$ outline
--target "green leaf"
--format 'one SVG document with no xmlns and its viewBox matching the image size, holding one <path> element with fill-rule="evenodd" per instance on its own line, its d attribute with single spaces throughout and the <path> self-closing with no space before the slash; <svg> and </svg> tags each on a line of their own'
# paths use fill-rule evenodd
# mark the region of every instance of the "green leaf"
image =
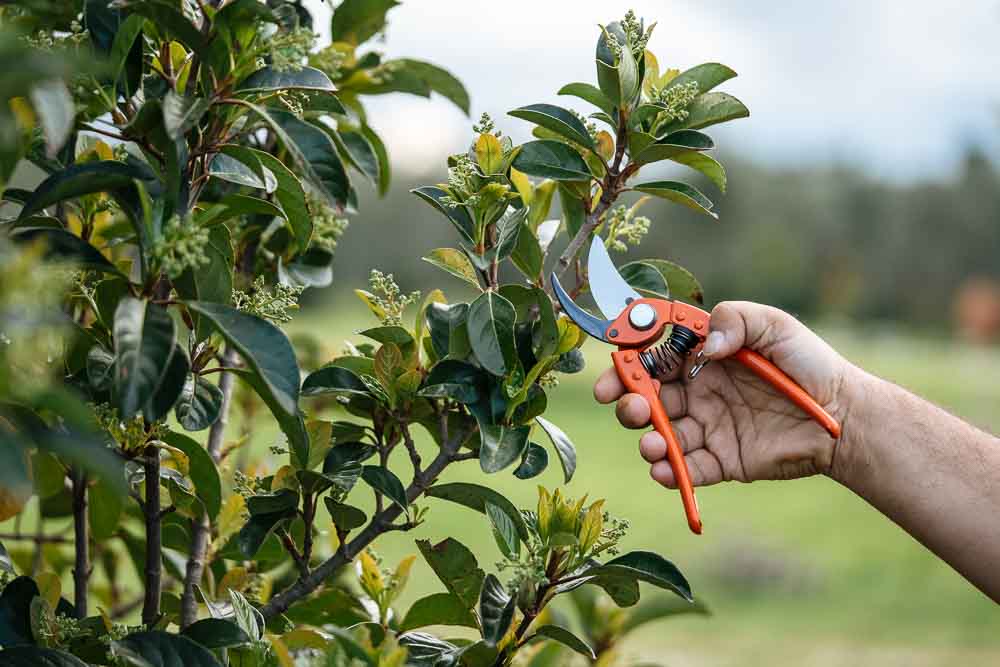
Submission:
<svg viewBox="0 0 1000 667">
<path fill-rule="evenodd" d="M 88 515 L 92 539 L 99 541 L 111 539 L 117 532 L 124 508 L 124 497 L 105 480 L 101 479 L 90 486 L 88 492 Z"/>
<path fill-rule="evenodd" d="M 641 261 L 630 262 L 618 268 L 619 272 L 628 284 L 640 291 L 656 297 L 669 298 L 670 294 L 669 286 L 665 278 L 654 266 Z"/>
<path fill-rule="evenodd" d="M 380 178 L 380 169 L 379 158 L 374 148 L 363 133 L 353 131 L 339 130 L 331 133 L 331 135 L 341 152 L 354 168 L 364 175 L 374 185 L 378 185 Z"/>
<path fill-rule="evenodd" d="M 582 156 L 570 146 L 562 142 L 553 140 L 537 140 L 523 144 L 512 164 L 515 169 L 529 175 L 561 181 L 589 181 L 591 177 L 590 171 Z"/>
<path fill-rule="evenodd" d="M 517 360 L 513 329 L 515 318 L 515 310 L 509 301 L 491 290 L 482 294 L 470 304 L 467 319 L 467 323 L 469 338 L 472 349 L 482 366 L 491 373 L 498 376 L 504 376 L 515 367 Z"/>
<path fill-rule="evenodd" d="M 147 667 L 151 665 L 158 667 L 222 667 L 210 651 L 186 636 L 174 635 L 158 630 L 153 630 L 130 635 L 124 639 L 111 642 L 111 651 L 113 655 L 136 667 Z"/>
<path fill-rule="evenodd" d="M 384 72 L 380 72 L 380 83 L 366 86 L 360 90 L 366 95 L 373 95 L 394 92 L 403 92 L 429 98 L 432 92 L 438 93 L 459 107 L 465 114 L 469 113 L 469 96 L 462 82 L 446 70 L 430 63 L 407 58 L 386 61 L 383 65 L 387 66 Z"/>
<path fill-rule="evenodd" d="M 342 41 L 357 45 L 361 44 L 380 32 L 384 28 L 386 21 L 385 16 L 388 11 L 399 4 L 396 0 L 345 0 L 336 7 L 331 19 L 331 38 L 333 42 Z"/>
<path fill-rule="evenodd" d="M 548 464 L 548 455 L 545 449 L 536 443 L 530 442 L 524 452 L 520 465 L 515 469 L 513 474 L 518 478 L 524 480 L 533 478 L 545 470 Z"/>
<path fill-rule="evenodd" d="M 263 514 L 252 516 L 241 529 L 235 538 L 238 553 L 246 559 L 254 559 L 257 555 L 265 541 L 277 528 L 297 517 L 297 512 L 293 509 L 284 512 L 271 514 Z"/>
<path fill-rule="evenodd" d="M 416 195 L 446 216 L 464 238 L 471 243 L 475 243 L 475 225 L 464 206 L 451 207 L 440 201 L 449 194 L 442 189 L 435 186 L 423 186 L 409 191 Z"/>
<path fill-rule="evenodd" d="M 312 67 L 305 66 L 297 70 L 278 70 L 270 66 L 266 66 L 252 73 L 236 85 L 234 92 L 238 94 L 249 93 L 274 92 L 284 90 L 301 90 L 320 91 L 331 93 L 336 91 L 334 84 L 324 72 Z"/>
<path fill-rule="evenodd" d="M 499 140 L 495 135 L 487 133 L 481 133 L 476 141 L 474 146 L 477 162 L 485 175 L 490 175 L 497 174 L 503 171 L 504 161 L 503 148 Z"/>
<path fill-rule="evenodd" d="M 176 419 L 186 431 L 198 431 L 208 428 L 217 421 L 220 415 L 224 395 L 219 387 L 195 372 L 187 375 L 180 397 L 174 407 Z"/>
<path fill-rule="evenodd" d="M 249 635 L 235 623 L 227 620 L 215 618 L 206 618 L 193 623 L 182 630 L 181 634 L 208 649 L 219 649 L 246 644 L 252 641 Z"/>
<path fill-rule="evenodd" d="M 167 367 L 154 394 L 142 409 L 143 418 L 149 423 L 157 422 L 165 417 L 174 406 L 182 392 L 184 383 L 190 369 L 190 362 L 186 352 L 182 346 L 175 343 L 173 353 L 170 357 Z"/>
<path fill-rule="evenodd" d="M 129 56 L 133 53 L 135 43 L 142 31 L 145 19 L 138 15 L 129 15 L 115 27 L 108 57 L 108 67 L 109 79 L 114 82 L 118 82 L 129 61 Z M 89 30 L 93 31 L 93 23 L 89 11 L 86 22 Z M 131 90 L 127 81 L 122 81 L 123 87 L 131 93 L 136 91 Z M 100 3 L 88 2 L 87 7 L 88 11 L 93 5 Z M 142 50 L 137 50 L 140 55 Z"/>
<path fill-rule="evenodd" d="M 535 419 L 549 437 L 560 460 L 564 473 L 564 479 L 565 483 L 569 483 L 572 478 L 576 468 L 576 451 L 572 442 L 565 433 L 558 426 L 540 416 Z"/>
<path fill-rule="evenodd" d="M 46 148 L 46 154 L 50 157 L 54 157 L 72 133 L 76 114 L 75 104 L 64 82 L 58 79 L 53 79 L 40 82 L 32 87 L 29 96 L 35 113 L 41 126 Z"/>
<path fill-rule="evenodd" d="M 328 512 L 334 524 L 339 530 L 346 531 L 351 531 L 364 525 L 367 520 L 365 513 L 361 510 L 355 507 L 335 501 L 332 497 L 326 496 L 324 499 Z"/>
<path fill-rule="evenodd" d="M 717 161 L 709 155 L 694 151 L 674 155 L 669 158 L 672 161 L 689 167 L 703 174 L 713 182 L 722 192 L 726 192 L 727 180 L 726 173 L 724 167 Z"/>
<path fill-rule="evenodd" d="M 504 557 L 510 560 L 516 560 L 520 555 L 520 541 L 516 527 L 506 512 L 495 505 L 487 502 L 485 506 L 487 515 L 492 526 L 494 538 Z"/>
<path fill-rule="evenodd" d="M 533 281 L 539 281 L 541 276 L 544 263 L 544 253 L 538 239 L 528 223 L 523 222 L 517 236 L 517 241 L 511 256 L 511 260 L 524 275 Z"/>
<path fill-rule="evenodd" d="M 422 259 L 475 287 L 481 289 L 475 270 L 467 256 L 462 252 L 453 248 L 439 248 L 432 251 Z"/>
<path fill-rule="evenodd" d="M 598 88 L 588 83 L 578 83 L 565 84 L 556 94 L 563 95 L 571 95 L 577 97 L 586 101 L 597 107 L 610 116 L 614 114 L 615 110 L 615 104 Z"/>
<path fill-rule="evenodd" d="M 616 66 L 615 57 L 608 44 L 607 39 L 608 34 L 614 35 L 618 43 L 624 47 L 627 41 L 624 31 L 619 22 L 615 21 L 603 27 L 597 43 L 595 57 L 597 69 L 597 76 L 600 89 L 615 107 L 626 104 L 628 100 L 622 98 L 618 67 Z"/>
<path fill-rule="evenodd" d="M 96 271 L 114 275 L 122 275 L 118 268 L 114 265 L 92 245 L 69 231 L 62 229 L 43 227 L 20 227 L 12 232 L 11 237 L 14 241 L 29 242 L 41 239 L 45 246 L 46 257 L 64 260 L 71 262 L 82 269 Z"/>
<path fill-rule="evenodd" d="M 428 540 L 416 540 L 416 544 L 428 564 L 449 593 L 459 599 L 466 610 L 471 609 L 477 602 L 485 574 L 479 566 L 475 557 L 469 549 L 453 538 L 449 537 L 433 546 Z"/>
<path fill-rule="evenodd" d="M 670 134 L 654 143 L 643 143 L 635 147 L 640 149 L 633 156 L 633 162 L 641 165 L 671 158 L 694 151 L 702 151 L 714 148 L 714 141 L 706 134 L 693 130 L 681 130 Z"/>
<path fill-rule="evenodd" d="M 670 131 L 683 128 L 690 129 L 698 129 L 740 118 L 749 117 L 750 113 L 746 106 L 738 99 L 728 94 L 720 92 L 711 92 L 697 96 L 688 108 L 688 117 L 683 121 L 676 121 L 666 128 Z"/>
<path fill-rule="evenodd" d="M 117 357 L 115 383 L 119 413 L 122 418 L 129 419 L 141 410 L 152 398 L 163 380 L 174 352 L 175 324 L 165 308 L 130 297 L 125 297 L 120 302 L 115 312 L 114 325 L 115 352 Z"/>
<path fill-rule="evenodd" d="M 5 667 L 87 667 L 87 663 L 82 661 L 74 655 L 53 649 L 34 646 L 18 646 L 4 649 L 0 654 L 0 663 Z"/>
<path fill-rule="evenodd" d="M 227 305 L 197 301 L 191 301 L 186 304 L 189 309 L 209 319 L 223 338 L 237 349 L 253 371 L 260 377 L 269 396 L 287 415 L 298 415 L 299 370 L 293 349 L 285 334 L 277 327 L 261 318 L 241 312 Z M 308 461 L 308 451 L 305 456 L 298 455 L 301 461 Z"/>
<path fill-rule="evenodd" d="M 703 63 L 682 72 L 672 79 L 665 88 L 667 90 L 693 81 L 698 84 L 698 94 L 704 94 L 721 84 L 737 76 L 736 72 L 727 66 L 719 63 Z"/>
<path fill-rule="evenodd" d="M 296 175 L 282 162 L 277 158 L 262 151 L 252 150 L 263 167 L 271 171 L 277 182 L 277 188 L 274 195 L 280 205 L 285 217 L 298 244 L 300 252 L 305 252 L 309 245 L 313 232 L 312 215 L 308 208 L 303 187 Z"/>
<path fill-rule="evenodd" d="M 327 366 L 309 374 L 303 382 L 301 392 L 303 396 L 338 395 L 369 395 L 370 393 L 366 386 L 356 374 L 346 368 L 335 366 Z"/>
<path fill-rule="evenodd" d="M 690 585 L 674 564 L 655 553 L 646 551 L 633 551 L 618 557 L 606 563 L 587 570 L 585 574 L 591 576 L 607 575 L 624 577 L 652 584 L 659 588 L 673 592 L 689 601 L 693 601 Z"/>
<path fill-rule="evenodd" d="M 718 220 L 718 215 L 712 212 L 713 203 L 697 189 L 685 183 L 673 181 L 655 181 L 641 184 L 633 187 L 634 190 L 659 197 L 686 206 L 691 209 L 709 216 Z"/>
<path fill-rule="evenodd" d="M 638 603 L 641 598 L 637 579 L 619 575 L 602 575 L 590 579 L 586 583 L 600 587 L 609 595 L 618 607 L 631 607 Z"/>
<path fill-rule="evenodd" d="M 238 185 L 265 190 L 269 192 L 274 190 L 274 184 L 268 189 L 269 184 L 248 165 L 234 157 L 225 153 L 218 153 L 213 157 L 209 166 L 209 175 Z"/>
<path fill-rule="evenodd" d="M 490 425 L 484 424 L 480 426 L 481 444 L 479 460 L 483 472 L 492 473 L 502 470 L 520 459 L 527 446 L 531 426 L 525 426 L 513 428 L 501 425 Z"/>
<path fill-rule="evenodd" d="M 471 364 L 452 359 L 446 359 L 439 362 L 433 367 L 425 380 L 423 388 L 419 391 L 419 395 L 432 398 L 447 397 L 464 404 L 469 404 L 478 402 L 487 390 L 487 383 L 488 377 L 483 370 Z"/>
<path fill-rule="evenodd" d="M 442 499 L 457 503 L 485 514 L 487 501 L 506 512 L 516 526 L 519 537 L 526 542 L 529 538 L 528 529 L 520 512 L 509 500 L 499 493 L 486 487 L 470 483 L 456 482 L 455 483 L 437 484 L 426 490 L 425 495 Z"/>
<path fill-rule="evenodd" d="M 378 162 L 378 172 L 377 187 L 379 196 L 383 196 L 387 193 L 391 180 L 391 165 L 386 147 L 380 137 L 367 125 L 361 125 L 361 132 L 376 155 Z"/>
<path fill-rule="evenodd" d="M 625 42 L 620 42 L 623 46 L 617 66 L 617 71 L 620 94 L 620 104 L 624 107 L 631 105 L 639 91 L 640 83 L 638 65 L 630 49 L 624 46 Z"/>
<path fill-rule="evenodd" d="M 362 330 L 359 334 L 383 344 L 390 344 L 395 345 L 401 348 L 412 345 L 414 341 L 410 332 L 401 326 L 388 325 Z"/>
<path fill-rule="evenodd" d="M 384 467 L 373 465 L 363 466 L 361 478 L 376 491 L 380 492 L 405 510 L 408 504 L 405 490 L 402 483 L 396 475 Z"/>
<path fill-rule="evenodd" d="M 527 120 L 556 133 L 561 136 L 591 149 L 595 148 L 594 141 L 583 122 L 575 115 L 569 111 L 559 106 L 548 104 L 533 104 L 510 111 L 508 115 Z"/>
<path fill-rule="evenodd" d="M 16 578 L 7 584 L 0 595 L 0 644 L 5 648 L 34 643 L 30 619 L 30 611 L 32 599 L 39 595 L 39 587 L 30 577 L 22 576 Z"/>
<path fill-rule="evenodd" d="M 296 508 L 299 501 L 299 493 L 285 487 L 274 491 L 252 495 L 247 498 L 247 508 L 251 516 L 265 515 L 282 513 Z"/>
<path fill-rule="evenodd" d="M 489 573 L 484 581 L 479 603 L 479 613 L 483 638 L 486 643 L 495 647 L 505 635 L 510 628 L 516 607 L 516 600 L 509 595 L 495 575 Z"/>
<path fill-rule="evenodd" d="M 235 255 L 229 229 L 226 225 L 218 224 L 209 229 L 209 243 L 203 248 L 209 261 L 195 269 L 187 271 L 174 281 L 174 286 L 180 296 L 184 299 L 225 304 L 229 304 L 232 296 Z M 204 340 L 211 334 L 212 328 L 207 319 L 193 314 L 197 340 Z"/>
<path fill-rule="evenodd" d="M 538 628 L 529 640 L 529 642 L 539 639 L 547 639 L 555 641 L 592 660 L 596 660 L 596 656 L 593 650 L 588 644 L 568 630 L 560 626 L 554 625 L 545 625 Z"/>
<path fill-rule="evenodd" d="M 168 90 L 162 105 L 164 127 L 168 137 L 172 139 L 177 139 L 183 136 L 198 123 L 211 106 L 211 101 L 205 98 L 197 97 L 186 97 L 178 94 L 172 90 Z"/>
<path fill-rule="evenodd" d="M 478 627 L 476 619 L 469 606 L 459 597 L 451 593 L 437 593 L 421 598 L 414 602 L 404 617 L 399 629 L 403 632 L 431 625 L 461 626 L 474 628 Z"/>
<path fill-rule="evenodd" d="M 639 260 L 645 264 L 653 267 L 658 270 L 665 279 L 672 297 L 695 302 L 700 304 L 704 302 L 704 291 L 698 280 L 686 269 L 668 260 L 654 259 Z"/>
<path fill-rule="evenodd" d="M 163 438 L 166 443 L 182 451 L 188 457 L 190 464 L 188 475 L 194 484 L 196 496 L 202 501 L 209 519 L 214 521 L 220 512 L 222 504 L 222 484 L 216 464 L 205 448 L 201 444 L 186 436 L 169 430 Z"/>
<path fill-rule="evenodd" d="M 160 33 L 169 33 L 190 50 L 192 50 L 205 60 L 210 58 L 205 37 L 186 17 L 177 6 L 165 0 L 141 0 L 137 2 L 130 2 L 127 7 L 132 13 L 147 17 Z"/>
<path fill-rule="evenodd" d="M 20 211 L 18 219 L 23 220 L 40 212 L 47 207 L 65 200 L 99 192 L 113 192 L 128 188 L 134 188 L 134 179 L 144 179 L 148 174 L 129 164 L 110 160 L 79 164 L 75 164 L 46 178 L 33 192 Z"/>
<path fill-rule="evenodd" d="M 411 667 L 421 667 L 454 666 L 460 664 L 458 661 L 464 649 L 427 633 L 411 631 L 400 635 L 398 640 L 401 647 L 405 647 L 407 654 L 407 664 Z"/>
</svg>

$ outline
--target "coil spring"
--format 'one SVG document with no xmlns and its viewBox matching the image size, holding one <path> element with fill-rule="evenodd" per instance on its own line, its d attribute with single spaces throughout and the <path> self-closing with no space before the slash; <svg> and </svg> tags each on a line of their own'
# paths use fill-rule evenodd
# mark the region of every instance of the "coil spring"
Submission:
<svg viewBox="0 0 1000 667">
<path fill-rule="evenodd" d="M 683 364 L 685 360 L 699 343 L 699 337 L 691 330 L 679 325 L 675 325 L 664 343 L 640 353 L 640 359 L 647 372 L 654 378 L 668 374 Z"/>
</svg>

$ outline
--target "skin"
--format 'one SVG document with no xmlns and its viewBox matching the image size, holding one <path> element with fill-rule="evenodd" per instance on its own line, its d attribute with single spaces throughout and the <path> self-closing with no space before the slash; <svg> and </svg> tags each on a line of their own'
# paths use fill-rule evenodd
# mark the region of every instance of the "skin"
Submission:
<svg viewBox="0 0 1000 667">
<path fill-rule="evenodd" d="M 682 447 L 694 485 L 705 486 L 721 482 L 789 479 L 823 474 L 851 489 L 953 567 L 994 601 L 1000 602 L 1000 534 L 994 525 L 1000 505 L 1000 440 L 895 385 L 855 367 L 793 316 L 773 307 L 747 302 L 724 302 L 712 310 L 711 331 L 702 350 L 713 361 L 692 381 L 683 372 L 664 380 L 660 396 Z M 842 437 L 836 441 L 784 397 L 729 356 L 746 345 L 779 366 L 820 403 L 842 426 Z M 624 426 L 637 429 L 649 427 L 649 406 L 640 395 L 626 393 L 613 368 L 600 375 L 593 392 L 600 403 L 617 402 L 616 415 Z M 653 430 L 640 437 L 639 452 L 650 465 L 651 478 L 667 488 L 675 488 L 675 478 L 666 458 L 666 443 Z"/>
</svg>

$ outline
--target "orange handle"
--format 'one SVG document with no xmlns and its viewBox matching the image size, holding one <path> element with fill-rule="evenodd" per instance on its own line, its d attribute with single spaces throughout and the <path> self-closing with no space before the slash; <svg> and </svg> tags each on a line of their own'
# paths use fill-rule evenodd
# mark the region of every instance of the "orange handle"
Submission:
<svg viewBox="0 0 1000 667">
<path fill-rule="evenodd" d="M 667 445 L 667 459 L 672 469 L 683 504 L 689 527 L 695 534 L 702 534 L 702 525 L 692 483 L 681 446 L 674 433 L 664 407 L 659 398 L 660 382 L 651 377 L 639 361 L 637 353 L 633 350 L 611 352 L 612 359 L 618 375 L 629 392 L 642 395 L 650 406 L 652 423 L 655 429 L 664 439 Z"/>
<path fill-rule="evenodd" d="M 838 422 L 791 378 L 776 366 L 758 353 L 747 348 L 743 348 L 735 353 L 734 357 L 759 377 L 773 386 L 809 415 L 813 419 L 829 432 L 834 439 L 838 439 L 841 434 L 841 428 Z"/>
</svg>

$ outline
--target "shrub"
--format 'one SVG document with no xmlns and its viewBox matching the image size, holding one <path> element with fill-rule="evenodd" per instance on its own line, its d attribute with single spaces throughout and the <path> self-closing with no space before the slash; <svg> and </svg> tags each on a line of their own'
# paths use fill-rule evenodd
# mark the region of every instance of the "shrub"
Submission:
<svg viewBox="0 0 1000 667">
<path fill-rule="evenodd" d="M 484 115 L 470 150 L 448 158 L 447 182 L 413 190 L 455 227 L 458 248 L 438 248 L 423 258 L 476 290 L 470 303 L 449 303 L 440 289 L 424 296 L 404 293 L 390 276 L 373 269 L 370 290 L 357 292 L 377 320 L 340 356 L 320 365 L 308 344 L 296 351 L 280 327 L 292 317 L 303 289 L 329 286 L 336 244 L 361 205 L 352 179 L 366 179 L 383 193 L 391 180 L 386 147 L 365 120 L 364 99 L 382 93 L 441 94 L 468 112 L 465 87 L 442 68 L 414 59 L 386 59 L 365 45 L 382 32 L 392 1 L 346 0 L 333 11 L 332 44 L 317 46 L 310 13 L 298 3 L 283 0 L 34 2 L 2 9 L 4 81 L 0 121 L 0 181 L 25 159 L 46 173 L 37 188 L 2 190 L 12 209 L 0 238 L 0 357 L 0 519 L 23 515 L 28 498 L 38 497 L 38 532 L 7 536 L 35 548 L 0 548 L 4 587 L 0 602 L 0 664 L 316 665 L 323 664 L 502 665 L 548 641 L 592 657 L 592 648 L 564 627 L 547 622 L 551 599 L 578 587 L 601 587 L 622 607 L 637 603 L 641 581 L 691 600 L 689 584 L 672 563 L 651 552 L 615 553 L 627 524 L 606 514 L 603 503 L 540 488 L 537 507 L 521 510 L 489 486 L 489 476 L 511 468 L 521 480 L 539 475 L 554 452 L 569 483 L 577 464 L 574 446 L 562 429 L 542 417 L 558 375 L 581 370 L 583 333 L 558 311 L 545 288 L 543 266 L 571 276 L 574 293 L 587 289 L 578 251 L 598 231 L 618 251 L 639 243 L 650 222 L 618 199 L 631 191 L 668 199 L 712 216 L 710 201 L 693 186 L 673 181 L 631 182 L 642 166 L 667 159 L 692 168 L 724 187 L 723 167 L 704 153 L 714 145 L 699 129 L 748 114 L 742 103 L 713 89 L 735 74 L 720 64 L 663 72 L 645 45 L 651 31 L 632 14 L 601 29 L 596 54 L 598 86 L 575 82 L 560 90 L 598 108 L 589 118 L 552 104 L 529 104 L 510 113 L 535 124 L 535 139 L 517 147 Z M 437 499 L 464 505 L 490 523 L 501 555 L 501 577 L 484 572 L 471 552 L 453 537 L 416 545 L 445 589 L 396 612 L 414 558 L 384 569 L 371 545 L 386 532 L 410 530 L 429 519 Z M 284 437 L 272 450 L 288 460 L 271 473 L 234 454 L 250 435 L 227 433 L 234 403 L 252 420 L 272 419 Z M 701 300 L 699 284 L 684 269 L 663 260 L 643 260 L 622 269 L 639 290 Z M 445 467 L 477 459 L 482 482 L 435 483 Z M 476 640 L 444 640 L 421 630 L 444 625 L 468 626 Z M 61 594 L 61 577 L 72 571 L 72 602 Z M 398 477 L 396 459 L 409 460 L 408 482 Z M 359 567 L 357 582 L 341 576 L 352 561 Z M 72 520 L 72 535 L 47 532 Z M 337 542 L 316 539 L 329 527 Z M 557 196 L 562 217 L 549 218 Z"/>
</svg>

